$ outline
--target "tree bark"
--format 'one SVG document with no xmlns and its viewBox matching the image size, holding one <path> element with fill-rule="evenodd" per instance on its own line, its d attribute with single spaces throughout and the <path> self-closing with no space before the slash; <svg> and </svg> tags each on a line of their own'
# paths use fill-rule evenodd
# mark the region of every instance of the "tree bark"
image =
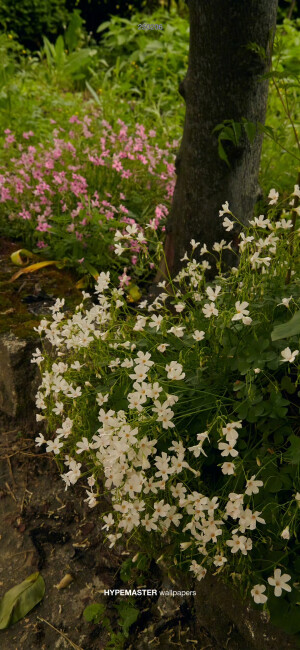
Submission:
<svg viewBox="0 0 300 650">
<path fill-rule="evenodd" d="M 216 241 L 227 237 L 218 213 L 226 199 L 233 213 L 245 224 L 252 217 L 253 209 L 259 193 L 258 175 L 262 141 L 262 136 L 257 134 L 252 146 L 245 136 L 237 148 L 230 144 L 228 154 L 230 169 L 218 154 L 218 136 L 212 133 L 214 127 L 228 118 L 240 123 L 244 117 L 249 121 L 264 123 L 265 119 L 268 90 L 268 80 L 261 80 L 262 75 L 268 70 L 271 56 L 271 49 L 275 31 L 278 0 L 189 0 L 190 32 L 189 64 L 187 74 L 179 89 L 186 103 L 186 112 L 183 136 L 176 162 L 177 181 L 166 231 L 165 255 L 171 276 L 176 274 L 181 266 L 180 260 L 186 251 L 191 252 L 190 242 L 192 238 L 210 247 Z M 267 52 L 267 61 L 247 47 L 251 43 L 256 43 Z M 165 263 L 162 261 L 160 277 L 166 272 Z"/>
</svg>

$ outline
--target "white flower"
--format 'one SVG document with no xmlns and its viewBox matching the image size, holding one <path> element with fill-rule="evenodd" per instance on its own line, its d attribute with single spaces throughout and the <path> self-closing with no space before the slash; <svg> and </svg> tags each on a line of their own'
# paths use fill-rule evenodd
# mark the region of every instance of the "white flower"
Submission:
<svg viewBox="0 0 300 650">
<path fill-rule="evenodd" d="M 104 515 L 103 518 L 103 522 L 104 520 L 105 524 L 102 528 L 102 529 L 107 530 L 113 525 L 115 524 L 114 519 L 111 513 L 107 514 L 109 515 Z"/>
<path fill-rule="evenodd" d="M 219 285 L 218 285 L 214 288 L 213 289 L 210 285 L 206 288 L 206 292 L 210 301 L 215 302 L 221 290 L 221 286 Z"/>
<path fill-rule="evenodd" d="M 97 501 L 94 493 L 91 491 L 86 490 L 87 498 L 83 500 L 86 502 L 87 502 L 88 506 L 91 508 L 95 507 L 97 505 Z"/>
<path fill-rule="evenodd" d="M 213 245 L 213 250 L 217 251 L 215 252 L 220 252 L 223 248 L 227 248 L 230 249 L 231 243 L 230 241 L 230 243 L 226 245 L 226 241 L 223 239 L 219 242 L 215 242 Z"/>
<path fill-rule="evenodd" d="M 282 229 L 287 229 L 291 228 L 293 224 L 292 220 L 287 220 L 283 218 L 275 224 L 276 228 L 277 229 L 281 228 Z"/>
<path fill-rule="evenodd" d="M 227 200 L 222 206 L 222 210 L 219 211 L 219 217 L 224 216 L 222 215 L 229 213 L 230 215 L 229 204 Z"/>
<path fill-rule="evenodd" d="M 104 395 L 102 393 L 98 393 L 96 399 L 96 401 L 99 406 L 101 406 L 106 402 L 108 401 L 109 396 L 108 394 Z"/>
<path fill-rule="evenodd" d="M 261 369 L 259 368 L 255 368 L 253 369 L 255 374 L 259 374 L 261 371 Z"/>
<path fill-rule="evenodd" d="M 191 564 L 189 570 L 193 572 L 196 577 L 199 581 L 204 578 L 207 572 L 207 571 L 203 566 L 198 564 L 194 559 Z"/>
<path fill-rule="evenodd" d="M 256 479 L 255 475 L 251 475 L 253 476 L 246 482 L 246 488 L 245 493 L 249 496 L 256 494 L 259 492 L 259 487 L 263 487 L 263 481 L 259 480 L 256 480 Z"/>
<path fill-rule="evenodd" d="M 110 279 L 110 273 L 101 272 L 98 277 L 97 280 L 95 288 L 95 292 L 98 293 L 103 293 L 104 290 L 108 288 Z"/>
<path fill-rule="evenodd" d="M 275 569 L 274 572 L 274 577 L 272 577 L 268 578 L 268 582 L 270 585 L 275 587 L 274 593 L 276 597 L 280 597 L 282 593 L 282 589 L 288 592 L 291 592 L 291 586 L 286 583 L 291 579 L 291 576 L 287 574 L 281 574 L 281 570 L 279 569 Z"/>
<path fill-rule="evenodd" d="M 160 386 L 158 382 L 154 382 L 152 385 L 148 385 L 148 389 L 147 396 L 156 400 L 159 396 L 160 392 L 162 392 L 162 388 Z"/>
<path fill-rule="evenodd" d="M 295 499 L 300 507 L 300 492 L 297 492 L 295 495 Z"/>
<path fill-rule="evenodd" d="M 281 355 L 283 358 L 282 362 L 288 362 L 293 363 L 296 357 L 299 353 L 299 350 L 295 350 L 292 352 L 291 353 L 291 349 L 288 347 L 281 351 Z"/>
<path fill-rule="evenodd" d="M 205 335 L 205 332 L 203 331 L 195 330 L 192 336 L 196 341 L 200 341 L 204 339 Z"/>
<path fill-rule="evenodd" d="M 158 315 L 152 315 L 149 325 L 152 328 L 156 327 L 156 331 L 158 331 L 160 328 L 163 318 L 161 315 L 157 316 Z"/>
<path fill-rule="evenodd" d="M 157 346 L 157 350 L 162 353 L 163 353 L 167 350 L 165 349 L 170 345 L 166 343 L 162 343 L 164 344 L 161 344 Z"/>
<path fill-rule="evenodd" d="M 256 604 L 262 604 L 266 602 L 267 600 L 267 596 L 263 594 L 266 590 L 266 587 L 263 585 L 257 584 L 251 589 L 251 594 Z"/>
<path fill-rule="evenodd" d="M 225 436 L 227 440 L 228 441 L 232 442 L 238 439 L 238 431 L 237 433 L 236 429 L 242 428 L 242 421 L 235 421 L 237 422 L 233 422 L 227 423 L 225 427 L 222 427 L 222 432 Z"/>
<path fill-rule="evenodd" d="M 167 516 L 170 506 L 169 504 L 164 502 L 164 500 L 160 500 L 162 501 L 156 502 L 154 504 L 154 508 L 153 519 L 157 520 L 159 517 L 163 518 Z"/>
<path fill-rule="evenodd" d="M 216 555 L 213 562 L 216 567 L 220 567 L 224 565 L 227 561 L 227 558 L 221 555 L 221 554 L 217 554 L 219 555 Z"/>
<path fill-rule="evenodd" d="M 243 324 L 246 325 L 250 325 L 252 322 L 252 318 L 251 318 L 247 316 L 243 316 L 242 319 Z"/>
<path fill-rule="evenodd" d="M 235 468 L 235 467 L 234 463 L 228 462 L 226 462 L 221 465 L 221 467 L 222 473 L 226 475 L 230 475 L 234 474 Z"/>
<path fill-rule="evenodd" d="M 270 199 L 269 203 L 270 205 L 275 204 L 277 203 L 279 196 L 279 194 L 274 188 L 270 190 L 268 197 Z"/>
<path fill-rule="evenodd" d="M 245 550 L 245 544 L 246 538 L 243 536 L 239 536 L 235 534 L 232 538 L 231 540 L 227 540 L 226 543 L 230 548 L 231 546 L 231 553 L 235 553 L 241 550 L 241 551 Z"/>
<path fill-rule="evenodd" d="M 288 308 L 289 307 L 289 303 L 293 298 L 293 296 L 288 297 L 290 298 L 283 298 L 281 302 L 282 303 L 278 303 L 277 306 L 281 306 L 282 305 Z"/>
<path fill-rule="evenodd" d="M 54 408 L 52 410 L 56 415 L 60 415 L 63 412 L 64 406 L 62 402 L 56 402 L 56 404 Z"/>
<path fill-rule="evenodd" d="M 140 364 L 136 366 L 134 370 L 134 374 L 131 374 L 128 376 L 136 382 L 142 382 L 145 380 L 147 376 L 147 372 L 149 371 L 149 367 L 144 365 L 145 364 Z"/>
<path fill-rule="evenodd" d="M 282 539 L 288 540 L 290 539 L 290 535 L 289 526 L 288 526 L 282 531 L 281 535 Z"/>
<path fill-rule="evenodd" d="M 134 331 L 143 331 L 147 321 L 147 317 L 146 317 L 139 315 L 137 317 L 137 321 L 133 328 Z M 154 327 L 154 325 L 151 325 L 151 327 Z"/>
<path fill-rule="evenodd" d="M 158 418 L 157 418 L 159 422 L 162 422 L 162 425 L 164 429 L 172 428 L 175 426 L 173 422 L 171 422 L 171 420 L 174 414 L 172 410 L 170 409 L 166 409 L 161 413 L 159 414 Z"/>
<path fill-rule="evenodd" d="M 76 449 L 76 453 L 79 454 L 80 454 L 84 451 L 89 451 L 90 447 L 89 446 L 89 442 L 87 438 L 83 436 L 82 441 L 78 442 L 76 445 L 78 449 Z"/>
<path fill-rule="evenodd" d="M 218 444 L 218 449 L 221 450 L 222 450 L 221 455 L 222 457 L 226 456 L 231 455 L 229 456 L 235 457 L 238 455 L 238 451 L 236 449 L 235 450 L 233 445 L 229 443 L 224 443 L 222 442 Z"/>
<path fill-rule="evenodd" d="M 184 304 L 186 303 L 178 303 L 176 304 L 175 305 L 175 309 L 177 313 L 181 313 L 184 309 L 186 305 Z"/>
<path fill-rule="evenodd" d="M 44 359 L 41 352 L 39 348 L 36 348 L 36 353 L 35 351 L 32 355 L 31 363 L 35 363 L 38 365 L 40 365 Z"/>
<path fill-rule="evenodd" d="M 56 432 L 58 435 L 59 433 L 58 438 L 62 437 L 66 438 L 71 434 L 72 430 L 73 421 L 69 418 L 66 418 L 66 420 L 62 422 L 62 427 L 57 429 Z"/>
<path fill-rule="evenodd" d="M 176 362 L 177 361 L 173 361 L 166 365 L 167 377 L 170 379 L 175 380 L 179 380 L 184 379 L 185 375 L 186 374 L 182 372 L 183 368 L 181 364 Z"/>
<path fill-rule="evenodd" d="M 255 217 L 254 220 L 250 220 L 249 222 L 252 226 L 256 227 L 260 227 L 264 229 L 270 224 L 270 220 L 264 218 L 264 215 L 259 215 L 259 217 Z"/>
<path fill-rule="evenodd" d="M 61 447 L 63 447 L 63 442 L 62 444 L 57 436 L 52 442 L 52 440 L 48 440 L 47 443 L 46 452 L 52 452 L 57 455 L 57 454 L 61 453 L 60 452 Z"/>
<path fill-rule="evenodd" d="M 171 407 L 178 401 L 179 397 L 174 395 L 171 395 L 167 394 L 167 398 L 164 403 L 167 406 L 171 406 Z"/>
<path fill-rule="evenodd" d="M 188 261 L 189 259 L 186 251 L 184 255 L 181 259 L 180 257 L 180 261 Z"/>
<path fill-rule="evenodd" d="M 215 306 L 214 302 L 210 302 L 212 303 L 206 303 L 202 309 L 202 311 L 203 313 L 206 318 L 210 318 L 213 314 L 214 315 L 218 316 L 218 310 Z"/>
<path fill-rule="evenodd" d="M 226 231 L 228 232 L 232 230 L 234 226 L 234 222 L 232 221 L 227 217 L 225 217 L 222 224 Z"/>
<path fill-rule="evenodd" d="M 124 358 L 126 359 L 121 363 L 121 367 L 128 368 L 134 367 L 133 366 L 134 364 L 133 359 Z"/>
<path fill-rule="evenodd" d="M 157 530 L 157 525 L 153 519 L 150 519 L 150 518 L 149 514 L 146 514 L 144 519 L 141 520 L 141 523 L 149 533 L 152 530 Z"/>
<path fill-rule="evenodd" d="M 172 326 L 168 331 L 168 333 L 173 333 L 176 337 L 180 338 L 183 337 L 184 333 L 184 331 L 185 327 L 176 326 Z"/>
<path fill-rule="evenodd" d="M 249 303 L 244 301 L 244 302 L 237 301 L 235 304 L 235 308 L 237 313 L 233 316 L 231 320 L 235 321 L 243 319 L 244 316 L 248 316 L 249 312 L 249 310 L 247 310 Z"/>
<path fill-rule="evenodd" d="M 190 242 L 191 245 L 194 251 L 200 244 L 200 242 L 196 242 L 193 238 Z"/>
<path fill-rule="evenodd" d="M 116 534 L 111 534 L 107 536 L 108 539 L 110 543 L 109 548 L 113 548 L 116 542 L 122 535 L 123 534 L 120 533 Z"/>
<path fill-rule="evenodd" d="M 41 446 L 41 445 L 46 443 L 45 439 L 42 433 L 38 433 L 40 434 L 35 438 L 35 441 L 37 446 Z"/>
<path fill-rule="evenodd" d="M 142 364 L 140 365 L 145 365 L 146 367 L 150 367 L 155 364 L 153 363 L 155 362 L 151 361 L 151 355 L 149 352 L 143 353 L 142 351 L 138 351 L 140 352 L 137 352 L 137 356 L 134 360 L 134 361 L 137 365 Z"/>
<path fill-rule="evenodd" d="M 123 254 L 122 253 L 126 250 L 121 244 L 115 244 L 114 249 L 115 254 L 119 256 Z"/>
<path fill-rule="evenodd" d="M 293 196 L 295 196 L 299 198 L 300 198 L 300 189 L 298 184 L 294 186 L 294 189 Z"/>
</svg>

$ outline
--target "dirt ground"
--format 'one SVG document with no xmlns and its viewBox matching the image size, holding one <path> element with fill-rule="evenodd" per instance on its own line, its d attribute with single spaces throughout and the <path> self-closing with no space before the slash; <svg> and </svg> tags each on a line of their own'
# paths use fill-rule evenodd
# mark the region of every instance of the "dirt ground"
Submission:
<svg viewBox="0 0 300 650">
<path fill-rule="evenodd" d="M 78 650 L 104 650 L 110 638 L 108 633 L 102 626 L 86 622 L 83 616 L 84 607 L 94 602 L 105 602 L 113 630 L 117 633 L 120 629 L 117 622 L 118 616 L 112 599 L 103 595 L 102 590 L 122 587 L 119 572 L 120 566 L 130 554 L 120 548 L 110 550 L 105 542 L 99 518 L 100 511 L 109 507 L 105 502 L 91 511 L 84 502 L 85 492 L 79 484 L 66 492 L 54 461 L 37 449 L 32 438 L 17 428 L 9 430 L 3 425 L 0 439 L 0 596 L 34 572 L 39 570 L 44 578 L 46 589 L 43 601 L 23 619 L 8 629 L 0 632 L 0 647 L 4 650 L 53 650 L 73 647 Z M 196 633 L 193 620 L 192 602 L 175 603 L 172 598 L 164 603 L 139 599 L 140 617 L 132 627 L 129 639 L 125 640 L 123 647 L 143 650 L 150 647 L 166 650 L 173 647 L 209 650 L 223 650 L 205 630 Z M 146 588 L 161 587 L 161 576 L 153 570 Z M 65 589 L 57 589 L 57 585 L 68 572 L 74 579 Z M 119 650 L 120 645 L 109 645 L 112 650 Z M 223 647 L 231 648 L 227 643 Z"/>
</svg>

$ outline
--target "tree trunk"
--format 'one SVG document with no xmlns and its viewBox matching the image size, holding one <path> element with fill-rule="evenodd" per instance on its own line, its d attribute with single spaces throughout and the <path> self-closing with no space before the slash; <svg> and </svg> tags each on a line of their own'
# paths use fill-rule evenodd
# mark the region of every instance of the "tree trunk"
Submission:
<svg viewBox="0 0 300 650">
<path fill-rule="evenodd" d="M 258 174 L 262 141 L 262 136 L 257 134 L 252 146 L 245 136 L 237 148 L 230 144 L 228 156 L 230 163 L 230 169 L 218 154 L 218 135 L 212 132 L 214 128 L 228 118 L 240 123 L 244 117 L 249 121 L 264 123 L 265 119 L 268 89 L 268 80 L 261 81 L 261 77 L 269 68 L 271 48 L 276 27 L 277 0 L 189 0 L 190 26 L 190 39 L 189 62 L 187 74 L 179 89 L 186 103 L 186 112 L 183 137 L 176 161 L 177 180 L 171 209 L 166 231 L 165 256 L 172 276 L 181 268 L 180 260 L 186 251 L 191 252 L 190 242 L 192 238 L 211 247 L 214 242 L 227 237 L 218 213 L 226 199 L 233 213 L 245 224 L 251 217 L 259 193 Z M 267 61 L 247 47 L 251 43 L 256 43 L 267 52 Z M 164 261 L 161 266 L 160 278 L 165 271 Z"/>
</svg>

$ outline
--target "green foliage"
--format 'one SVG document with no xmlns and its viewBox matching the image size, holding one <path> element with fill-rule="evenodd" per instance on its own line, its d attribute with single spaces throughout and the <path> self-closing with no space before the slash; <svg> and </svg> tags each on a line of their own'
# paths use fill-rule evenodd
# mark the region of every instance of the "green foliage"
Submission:
<svg viewBox="0 0 300 650">
<path fill-rule="evenodd" d="M 74 83 L 84 79 L 85 81 L 87 69 L 91 64 L 92 57 L 96 55 L 97 52 L 95 48 L 82 48 L 75 51 L 75 45 L 77 41 L 76 34 L 71 31 L 67 36 L 72 47 L 72 51 L 68 52 L 65 48 L 67 44 L 62 35 L 58 36 L 54 46 L 45 36 L 43 37 L 44 47 L 41 54 L 45 54 L 48 67 L 54 75 L 52 83 L 65 84 L 69 82 Z"/>
<path fill-rule="evenodd" d="M 43 598 L 45 591 L 45 584 L 41 575 L 38 572 L 31 575 L 22 582 L 6 592 L 0 601 L 0 629 L 5 629 L 18 621 L 34 608 Z"/>
<path fill-rule="evenodd" d="M 288 338 L 295 335 L 300 334 L 300 311 L 297 311 L 290 320 L 284 323 L 276 325 L 273 330 L 271 334 L 272 341 Z"/>
<path fill-rule="evenodd" d="M 48 36 L 60 34 L 66 26 L 69 16 L 65 0 L 1 0 L 0 7 L 0 27 L 6 31 L 17 35 L 17 37 L 23 45 L 32 49 L 36 49 L 41 46 L 42 33 Z"/>
<path fill-rule="evenodd" d="M 264 137 L 261 162 L 261 182 L 264 187 L 275 187 L 287 191 L 295 177 L 295 163 L 299 168 L 299 139 L 296 134 L 299 130 L 300 118 L 299 114 L 300 94 L 299 60 L 300 44 L 300 34 L 299 29 L 300 19 L 293 21 L 284 20 L 283 25 L 278 26 L 276 32 L 273 56 L 273 66 L 268 76 L 270 83 L 265 133 L 267 137 Z"/>
<path fill-rule="evenodd" d="M 118 622 L 126 639 L 129 635 L 129 631 L 131 626 L 136 622 L 138 618 L 140 613 L 139 609 L 135 607 L 132 603 L 133 598 L 127 600 L 123 600 L 116 606 L 119 616 Z"/>
<path fill-rule="evenodd" d="M 96 624 L 100 623 L 103 617 L 106 610 L 106 608 L 104 604 L 94 603 L 89 605 L 84 609 L 83 614 L 84 617 L 87 622 L 92 622 Z"/>
</svg>

